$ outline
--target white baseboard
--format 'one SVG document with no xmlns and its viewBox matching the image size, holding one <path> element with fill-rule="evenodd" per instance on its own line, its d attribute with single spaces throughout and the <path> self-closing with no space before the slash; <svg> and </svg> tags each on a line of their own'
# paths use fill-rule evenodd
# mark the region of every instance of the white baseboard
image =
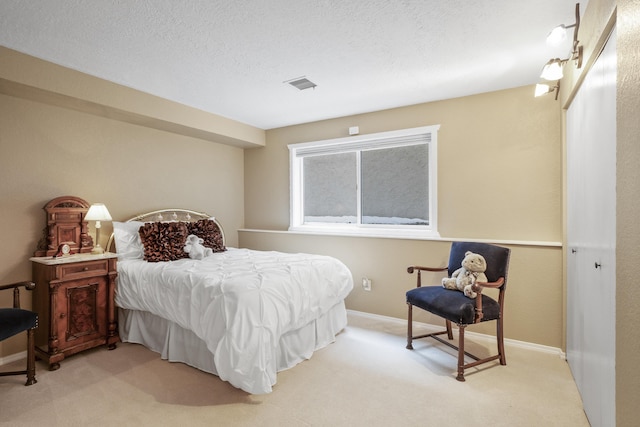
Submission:
<svg viewBox="0 0 640 427">
<path fill-rule="evenodd" d="M 504 340 L 505 346 L 510 346 L 532 351 L 540 352 L 555 355 L 564 360 L 566 360 L 566 353 L 559 348 L 505 338 Z M 361 317 L 387 321 L 405 325 L 407 321 L 403 319 L 370 313 L 353 310 L 347 310 L 348 314 Z M 495 336 L 469 331 L 465 331 L 465 336 L 470 336 L 475 340 L 495 343 Z M 424 329 L 437 331 L 442 329 L 442 326 L 413 321 Z"/>
<path fill-rule="evenodd" d="M 556 355 L 566 361 L 566 353 L 559 348 L 521 341 L 505 338 L 505 345 L 549 354 Z M 347 309 L 349 315 L 362 317 L 376 320 L 387 321 L 403 325 L 406 325 L 406 320 L 382 315 L 353 310 Z M 0 358 L 0 366 L 13 362 L 17 360 L 26 359 L 27 351 L 18 353 Z M 466 336 L 469 336 L 476 340 L 489 342 L 493 343 L 496 340 L 494 336 L 479 333 L 470 331 L 466 331 Z M 437 331 L 443 328 L 440 326 L 418 322 L 414 322 L 424 329 Z"/>
<path fill-rule="evenodd" d="M 17 353 L 3 357 L 0 358 L 0 366 L 11 363 L 18 360 L 25 359 L 27 358 L 27 351 L 22 351 L 24 352 Z"/>
</svg>

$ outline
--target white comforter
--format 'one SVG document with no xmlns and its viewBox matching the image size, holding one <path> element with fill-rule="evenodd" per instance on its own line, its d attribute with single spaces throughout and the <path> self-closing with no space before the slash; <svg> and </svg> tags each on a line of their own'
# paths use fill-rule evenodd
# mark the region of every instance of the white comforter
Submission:
<svg viewBox="0 0 640 427">
<path fill-rule="evenodd" d="M 116 305 L 122 308 L 147 311 L 174 322 L 192 331 L 207 344 L 208 349 L 212 352 L 219 377 L 250 393 L 269 393 L 276 382 L 276 348 L 282 335 L 305 325 L 322 315 L 346 297 L 353 287 L 352 275 L 346 266 L 335 258 L 317 255 L 267 252 L 231 248 L 225 252 L 215 254 L 202 260 L 185 259 L 171 262 L 150 263 L 140 260 L 123 260 L 118 263 L 118 281 Z"/>
</svg>

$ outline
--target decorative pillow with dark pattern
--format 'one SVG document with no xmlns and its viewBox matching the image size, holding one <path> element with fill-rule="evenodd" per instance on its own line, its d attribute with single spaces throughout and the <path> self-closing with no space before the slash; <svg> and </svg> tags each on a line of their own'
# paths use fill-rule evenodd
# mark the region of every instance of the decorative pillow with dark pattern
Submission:
<svg viewBox="0 0 640 427">
<path fill-rule="evenodd" d="M 144 249 L 144 260 L 151 262 L 171 261 L 189 257 L 184 250 L 186 239 L 189 233 L 185 223 L 179 222 L 151 222 L 145 224 L 139 229 L 139 233 Z"/>
<path fill-rule="evenodd" d="M 214 253 L 226 251 L 221 231 L 215 221 L 207 219 L 203 219 L 195 222 L 187 223 L 188 233 L 196 235 L 204 240 L 203 245 L 204 246 L 212 249 Z"/>
</svg>

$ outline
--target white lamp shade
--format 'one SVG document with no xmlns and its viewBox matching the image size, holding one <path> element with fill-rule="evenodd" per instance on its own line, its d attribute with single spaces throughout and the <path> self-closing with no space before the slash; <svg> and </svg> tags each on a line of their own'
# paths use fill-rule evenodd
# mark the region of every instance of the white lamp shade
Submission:
<svg viewBox="0 0 640 427">
<path fill-rule="evenodd" d="M 562 65 L 560 60 L 550 60 L 543 68 L 542 72 L 540 77 L 546 80 L 550 81 L 554 81 L 559 80 L 563 78 L 563 70 Z"/>
<path fill-rule="evenodd" d="M 108 210 L 104 204 L 100 203 L 95 203 L 97 204 L 92 204 L 87 213 L 84 219 L 88 221 L 111 221 L 112 218 Z"/>
<path fill-rule="evenodd" d="M 535 92 L 534 96 L 537 97 L 544 95 L 550 92 L 550 86 L 545 84 L 537 84 L 535 88 Z"/>
<path fill-rule="evenodd" d="M 558 46 L 562 44 L 566 40 L 567 36 L 567 29 L 563 24 L 554 28 L 549 34 L 546 39 L 548 44 L 552 46 Z"/>
</svg>

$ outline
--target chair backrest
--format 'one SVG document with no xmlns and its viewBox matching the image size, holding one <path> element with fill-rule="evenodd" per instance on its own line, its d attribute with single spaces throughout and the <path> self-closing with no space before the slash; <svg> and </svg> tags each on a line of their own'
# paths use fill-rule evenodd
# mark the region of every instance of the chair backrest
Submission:
<svg viewBox="0 0 640 427">
<path fill-rule="evenodd" d="M 490 282 L 497 281 L 500 277 L 504 277 L 504 283 L 501 288 L 503 291 L 506 287 L 510 253 L 510 249 L 494 245 L 484 243 L 468 242 L 453 242 L 451 248 L 448 269 L 449 277 L 456 269 L 460 268 L 466 252 L 469 251 L 482 255 L 485 259 L 487 263 L 487 268 L 485 274 Z"/>
</svg>

